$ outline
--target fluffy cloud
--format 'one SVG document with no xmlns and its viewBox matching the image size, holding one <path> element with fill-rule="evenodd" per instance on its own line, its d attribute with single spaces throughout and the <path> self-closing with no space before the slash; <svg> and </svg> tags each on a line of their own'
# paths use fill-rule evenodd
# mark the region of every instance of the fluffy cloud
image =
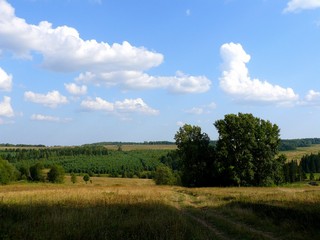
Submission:
<svg viewBox="0 0 320 240">
<path fill-rule="evenodd" d="M 133 70 L 145 70 L 157 66 L 162 63 L 163 57 L 161 54 L 149 51 L 142 47 L 136 47 L 125 41 L 121 44 L 116 43 L 111 45 L 105 42 L 98 42 L 95 40 L 83 40 L 76 29 L 66 26 L 60 26 L 54 29 L 51 23 L 44 21 L 36 25 L 29 24 L 23 19 L 15 16 L 15 10 L 6 0 L 0 0 L 0 49 L 11 50 L 16 56 L 31 58 L 31 52 L 36 52 L 42 54 L 44 59 L 44 66 L 56 71 L 73 71 L 77 70 L 92 71 L 104 71 Z"/>
<path fill-rule="evenodd" d="M 88 84 L 103 85 L 108 87 L 113 86 L 120 84 L 127 89 L 151 89 L 162 88 L 174 93 L 201 93 L 205 92 L 209 90 L 211 85 L 211 81 L 204 76 L 190 76 L 185 74 L 181 72 L 177 72 L 175 76 L 161 76 L 157 77 L 149 75 L 140 71 L 118 71 L 114 72 L 110 72 L 97 74 L 90 72 L 83 73 L 79 75 L 76 79 L 77 82 Z"/>
<path fill-rule="evenodd" d="M 66 119 L 62 119 L 58 117 L 47 115 L 37 114 L 33 114 L 30 119 L 36 121 L 41 121 L 58 122 L 67 122 L 71 120 L 67 118 Z"/>
<path fill-rule="evenodd" d="M 299 105 L 302 106 L 320 106 L 320 92 L 313 90 L 309 90 L 307 94 L 303 100 L 299 101 Z"/>
<path fill-rule="evenodd" d="M 68 92 L 73 95 L 85 95 L 87 92 L 87 87 L 85 85 L 79 86 L 74 83 L 69 83 L 71 84 L 65 84 L 65 87 Z"/>
<path fill-rule="evenodd" d="M 101 111 L 112 112 L 114 109 L 114 104 L 104 100 L 102 98 L 96 97 L 95 100 L 90 100 L 92 99 L 85 100 L 81 102 L 81 107 L 88 110 Z"/>
<path fill-rule="evenodd" d="M 51 23 L 43 21 L 36 25 L 29 24 L 23 19 L 16 16 L 14 8 L 5 0 L 0 0 L 0 50 L 8 50 L 12 52 L 17 56 L 31 59 L 33 52 L 43 55 L 43 66 L 55 71 L 78 71 L 83 72 L 77 79 L 82 82 L 91 83 L 108 86 L 121 85 L 126 88 L 133 89 L 146 89 L 163 88 L 175 93 L 201 93 L 209 90 L 211 82 L 205 76 L 190 76 L 179 73 L 175 76 L 167 76 L 161 77 L 147 75 L 144 71 L 160 65 L 163 61 L 163 55 L 146 49 L 142 47 L 137 47 L 133 46 L 128 42 L 109 44 L 105 42 L 98 42 L 94 39 L 90 40 L 85 40 L 81 38 L 79 33 L 76 29 L 66 26 L 60 26 L 53 28 Z M 79 94 L 85 93 L 85 89 L 80 89 L 73 85 L 69 85 L 65 87 L 72 94 L 76 92 Z"/>
<path fill-rule="evenodd" d="M 194 107 L 185 111 L 187 113 L 196 115 L 207 114 L 211 113 L 213 109 L 214 110 L 216 108 L 216 104 L 213 102 L 207 105 L 204 105 L 200 107 Z"/>
<path fill-rule="evenodd" d="M 41 121 L 47 121 L 58 122 L 60 119 L 57 117 L 45 115 L 39 114 L 33 114 L 31 117 L 32 120 Z"/>
<path fill-rule="evenodd" d="M 12 75 L 8 75 L 0 66 L 0 90 L 5 91 L 11 91 L 12 85 Z"/>
<path fill-rule="evenodd" d="M 68 101 L 66 97 L 62 95 L 57 91 L 53 91 L 49 92 L 46 94 L 42 94 L 34 93 L 30 91 L 24 93 L 24 97 L 26 101 L 29 101 L 35 103 L 41 104 L 48 107 L 54 108 L 61 104 L 65 104 L 69 102 Z"/>
<path fill-rule="evenodd" d="M 306 96 L 306 100 L 310 102 L 311 101 L 319 101 L 320 99 L 320 92 L 314 91 L 315 90 L 310 90 Z"/>
<path fill-rule="evenodd" d="M 149 115 L 155 115 L 159 114 L 159 111 L 151 108 L 140 98 L 134 99 L 126 99 L 123 101 L 117 101 L 114 103 L 109 102 L 98 97 L 93 100 L 91 99 L 85 100 L 81 102 L 81 107 L 84 109 L 89 110 L 110 112 L 121 113 L 135 113 L 133 112 Z"/>
<path fill-rule="evenodd" d="M 251 79 L 248 69 L 246 65 L 250 60 L 250 55 L 247 54 L 242 47 L 241 44 L 230 43 L 226 43 L 221 46 L 220 53 L 223 60 L 222 70 L 222 75 L 220 78 L 220 87 L 227 93 L 233 96 L 238 99 L 248 101 L 271 102 L 285 103 L 294 101 L 298 99 L 298 97 L 291 88 L 284 88 L 277 85 L 273 85 L 266 81 L 262 81 L 258 79 Z"/>
<path fill-rule="evenodd" d="M 14 116 L 14 112 L 12 107 L 11 104 L 11 98 L 6 96 L 4 97 L 2 102 L 0 102 L 0 116 L 5 117 L 12 117 Z"/>
<path fill-rule="evenodd" d="M 292 0 L 288 2 L 287 6 L 284 10 L 284 12 L 297 12 L 303 10 L 311 9 L 320 8 L 320 1 L 318 0 Z"/>
</svg>

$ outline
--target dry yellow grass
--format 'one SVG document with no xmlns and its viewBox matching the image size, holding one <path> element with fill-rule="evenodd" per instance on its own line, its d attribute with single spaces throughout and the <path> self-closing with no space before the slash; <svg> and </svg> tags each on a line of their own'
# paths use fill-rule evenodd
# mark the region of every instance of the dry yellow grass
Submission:
<svg viewBox="0 0 320 240">
<path fill-rule="evenodd" d="M 90 217 L 90 221 L 94 221 L 100 211 L 113 212 L 113 208 L 118 209 L 113 214 L 118 214 L 113 221 L 117 221 L 113 234 L 121 230 L 122 221 L 132 224 L 139 221 L 141 216 L 150 218 L 162 225 L 168 221 L 166 213 L 158 221 L 156 216 L 148 216 L 146 211 L 156 210 L 157 214 L 171 209 L 168 213 L 173 214 L 169 218 L 173 225 L 179 217 L 179 224 L 186 224 L 177 226 L 184 239 L 186 226 L 192 225 L 193 231 L 198 228 L 201 233 L 205 229 L 214 236 L 220 236 L 220 239 L 232 239 L 236 238 L 255 239 L 275 239 L 279 231 L 284 231 L 284 239 L 304 239 L 306 233 L 300 231 L 297 227 L 304 219 L 311 219 L 311 226 L 316 225 L 315 219 L 319 211 L 317 207 L 320 203 L 320 187 L 316 186 L 286 187 L 259 188 L 255 187 L 241 188 L 237 187 L 223 188 L 187 188 L 175 186 L 158 186 L 148 179 L 131 179 L 96 177 L 92 177 L 92 183 L 86 184 L 78 175 L 78 183 L 72 184 L 68 175 L 64 184 L 34 183 L 17 183 L 4 186 L 0 186 L 0 206 L 8 211 L 7 206 L 17 206 L 20 211 L 24 211 L 23 206 L 35 206 L 37 211 L 44 207 L 48 209 L 54 217 L 59 217 L 58 225 L 63 222 L 77 217 L 78 212 Z M 261 218 L 259 214 L 266 214 L 269 210 L 269 205 L 276 216 L 285 216 L 282 224 L 278 224 L 272 215 Z M 309 228 L 310 236 L 319 236 L 318 230 Z M 135 212 L 134 218 L 129 221 L 127 212 Z M 50 223 L 52 217 L 49 213 L 45 220 Z M 111 224 L 101 215 L 99 220 Z M 213 239 L 207 236 L 195 239 Z M 62 211 L 66 215 L 60 220 Z M 27 208 L 26 211 L 34 211 L 33 208 Z M 292 212 L 293 219 L 287 214 Z M 139 210 L 145 214 L 140 216 Z M 71 208 L 70 212 L 64 209 Z M 67 226 L 64 231 L 69 231 Z M 146 235 L 145 239 L 151 239 Z M 74 224 L 69 223 L 71 228 Z M 312 211 L 315 211 L 310 218 Z M 298 214 L 299 218 L 294 215 Z"/>
</svg>

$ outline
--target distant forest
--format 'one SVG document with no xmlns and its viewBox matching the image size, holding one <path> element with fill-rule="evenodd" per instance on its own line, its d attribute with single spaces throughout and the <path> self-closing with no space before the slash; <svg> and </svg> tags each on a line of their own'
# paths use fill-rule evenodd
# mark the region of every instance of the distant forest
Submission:
<svg viewBox="0 0 320 240">
<path fill-rule="evenodd" d="M 279 151 L 288 151 L 295 150 L 299 147 L 308 147 L 314 144 L 320 144 L 320 138 L 304 138 L 300 139 L 281 139 L 280 145 L 279 147 Z M 167 141 L 155 141 L 133 142 L 129 142 L 113 141 L 115 142 L 109 141 L 111 142 L 100 142 L 81 145 L 84 146 L 97 146 L 118 145 L 175 145 L 175 142 Z M 33 147 L 37 148 L 46 147 L 45 145 L 40 144 L 36 145 L 24 144 L 12 144 L 6 143 L 4 144 L 0 144 L 0 147 Z M 211 145 L 216 145 L 217 141 L 213 140 L 211 140 Z"/>
<path fill-rule="evenodd" d="M 308 147 L 314 144 L 320 144 L 320 138 L 305 138 L 301 139 L 282 139 L 280 143 L 279 150 L 280 151 L 288 151 L 295 150 L 299 147 Z"/>
</svg>

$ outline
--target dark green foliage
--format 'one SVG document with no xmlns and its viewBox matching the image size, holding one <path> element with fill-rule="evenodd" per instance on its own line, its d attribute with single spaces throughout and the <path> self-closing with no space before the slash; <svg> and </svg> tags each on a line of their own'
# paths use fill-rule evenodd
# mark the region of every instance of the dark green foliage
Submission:
<svg viewBox="0 0 320 240">
<path fill-rule="evenodd" d="M 280 142 L 278 126 L 270 122 L 255 117 L 251 114 L 244 114 L 240 113 L 237 115 L 233 114 L 225 115 L 225 119 L 216 121 L 214 124 L 218 131 L 219 137 L 216 150 L 220 164 L 219 171 L 221 177 L 222 185 L 260 186 L 272 185 L 277 182 L 282 177 L 277 175 L 282 173 L 282 168 L 283 162 L 275 158 L 278 151 L 278 147 Z"/>
<path fill-rule="evenodd" d="M 8 162 L 8 161 L 0 159 L 0 184 L 7 184 L 12 181 L 14 181 L 16 180 L 18 176 L 18 172 L 15 167 Z"/>
<path fill-rule="evenodd" d="M 36 163 L 36 164 L 30 167 L 30 180 L 33 181 L 44 181 L 45 179 L 43 174 L 43 170 L 44 168 L 42 164 L 40 163 Z"/>
<path fill-rule="evenodd" d="M 312 154 L 303 156 L 300 163 L 304 172 L 307 173 L 319 173 L 320 171 L 320 153 L 316 154 Z"/>
<path fill-rule="evenodd" d="M 176 180 L 171 168 L 168 167 L 163 165 L 164 166 L 158 166 L 155 172 L 154 176 L 154 180 L 157 185 L 172 185 L 176 184 L 177 180 Z"/>
<path fill-rule="evenodd" d="M 198 187 L 199 186 L 209 186 L 213 184 L 213 169 L 214 153 L 213 149 L 210 145 L 210 139 L 206 133 L 202 133 L 200 127 L 186 124 L 178 129 L 180 130 L 175 134 L 175 138 L 176 144 L 178 148 L 178 153 L 181 160 L 181 181 L 184 186 Z"/>
<path fill-rule="evenodd" d="M 172 150 L 133 150 L 131 151 L 108 151 L 108 154 L 96 155 L 87 155 L 83 154 L 70 156 L 57 155 L 51 155 L 46 158 L 41 158 L 40 160 L 45 168 L 49 168 L 54 165 L 60 165 L 64 168 L 66 172 L 83 173 L 90 173 L 91 175 L 98 174 L 107 174 L 110 176 L 119 177 L 123 176 L 128 177 L 133 177 L 134 175 L 140 177 L 141 173 L 144 176 L 152 176 L 157 166 L 161 164 L 160 159 Z M 24 160 L 12 160 L 14 167 L 15 165 L 18 169 L 25 168 L 36 164 L 39 160 L 33 159 L 26 159 Z M 7 149 L 6 152 L 10 155 L 14 154 L 16 150 L 12 148 L 10 154 Z M 0 155 L 3 154 L 0 149 Z"/>
<path fill-rule="evenodd" d="M 75 173 L 71 173 L 71 181 L 74 185 L 77 181 L 77 177 Z"/>
<path fill-rule="evenodd" d="M 83 146 L 81 147 L 64 147 L 46 148 L 42 147 L 40 148 L 25 148 L 5 149 L 0 151 L 0 156 L 4 159 L 8 160 L 10 162 L 16 162 L 22 160 L 41 160 L 54 158 L 58 157 L 73 156 L 103 156 L 108 155 L 108 151 L 105 147 L 101 146 Z"/>
<path fill-rule="evenodd" d="M 160 162 L 169 167 L 173 170 L 176 171 L 180 171 L 182 166 L 182 162 L 179 153 L 179 151 L 175 150 L 176 151 L 171 151 L 169 152 L 165 155 L 160 158 Z"/>
<path fill-rule="evenodd" d="M 309 180 L 313 181 L 314 179 L 315 181 L 315 177 L 313 172 L 311 172 L 309 178 Z"/>
<path fill-rule="evenodd" d="M 86 183 L 87 185 L 87 183 L 90 179 L 90 176 L 87 174 L 86 173 L 83 177 L 83 179 Z"/>
<path fill-rule="evenodd" d="M 291 139 L 289 140 L 285 139 L 281 140 L 280 146 L 279 147 L 279 151 L 289 151 L 297 149 L 297 147 L 308 147 L 314 144 L 320 144 L 320 138 L 305 138 L 303 139 Z"/>
<path fill-rule="evenodd" d="M 20 166 L 19 167 L 18 169 L 20 173 L 19 179 L 24 180 L 26 180 L 30 179 L 30 170 L 29 166 L 28 166 L 25 164 L 24 164 Z"/>
<path fill-rule="evenodd" d="M 65 171 L 62 166 L 57 165 L 53 165 L 55 166 L 52 166 L 47 175 L 47 178 L 49 182 L 56 183 L 62 183 L 64 182 L 65 172 Z"/>
</svg>

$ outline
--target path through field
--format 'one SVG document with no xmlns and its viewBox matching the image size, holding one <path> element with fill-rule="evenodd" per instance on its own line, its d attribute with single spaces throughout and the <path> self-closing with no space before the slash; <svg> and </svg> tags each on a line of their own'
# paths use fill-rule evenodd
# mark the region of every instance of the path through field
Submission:
<svg viewBox="0 0 320 240">
<path fill-rule="evenodd" d="M 270 232 L 267 232 L 261 229 L 258 229 L 253 226 L 237 221 L 213 208 L 203 205 L 204 201 L 200 200 L 202 198 L 191 193 L 193 192 L 181 191 L 176 191 L 177 199 L 180 199 L 179 204 L 174 205 L 181 211 L 182 214 L 191 219 L 196 223 L 208 229 L 212 234 L 215 240 L 216 239 L 226 240 L 231 239 L 243 239 L 243 236 L 246 236 L 245 239 L 255 239 L 274 240 L 279 239 L 271 234 Z"/>
</svg>

